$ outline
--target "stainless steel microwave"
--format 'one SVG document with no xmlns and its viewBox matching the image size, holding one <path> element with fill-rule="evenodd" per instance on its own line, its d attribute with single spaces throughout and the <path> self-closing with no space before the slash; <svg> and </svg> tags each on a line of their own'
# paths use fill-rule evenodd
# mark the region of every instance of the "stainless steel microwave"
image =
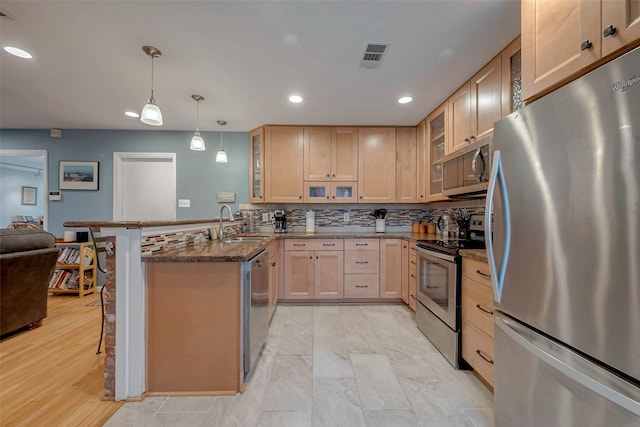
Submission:
<svg viewBox="0 0 640 427">
<path fill-rule="evenodd" d="M 492 140 L 493 136 L 489 135 L 479 140 L 475 143 L 461 149 L 444 157 L 442 161 L 443 181 L 443 194 L 446 196 L 473 196 L 481 195 L 486 192 L 490 173 L 491 151 Z"/>
</svg>

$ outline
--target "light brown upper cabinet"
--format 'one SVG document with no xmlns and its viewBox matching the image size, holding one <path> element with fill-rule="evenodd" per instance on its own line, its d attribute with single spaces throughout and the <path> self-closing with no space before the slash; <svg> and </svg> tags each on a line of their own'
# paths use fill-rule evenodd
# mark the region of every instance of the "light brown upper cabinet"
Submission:
<svg viewBox="0 0 640 427">
<path fill-rule="evenodd" d="M 304 127 L 304 181 L 357 181 L 358 153 L 357 128 Z"/>
<path fill-rule="evenodd" d="M 250 147 L 250 203 L 264 203 L 264 155 L 264 128 L 261 127 L 253 130 L 249 133 Z"/>
<path fill-rule="evenodd" d="M 331 128 L 327 127 L 305 127 L 303 131 L 304 139 L 304 181 L 331 181 L 331 150 L 332 146 L 331 133 Z"/>
<path fill-rule="evenodd" d="M 303 201 L 303 127 L 278 126 L 265 126 L 265 201 L 271 203 L 299 203 Z"/>
<path fill-rule="evenodd" d="M 501 70 L 502 68 L 501 55 L 497 55 L 470 79 L 471 98 L 471 134 L 469 137 L 470 142 L 474 142 L 492 133 L 493 129 L 494 123 L 502 118 L 502 100 L 501 98 L 502 86 Z"/>
<path fill-rule="evenodd" d="M 640 39 L 640 0 L 602 0 L 602 14 L 601 25 L 603 33 L 602 52 L 603 57 L 610 54 L 631 44 Z"/>
<path fill-rule="evenodd" d="M 523 97 L 526 100 L 534 99 L 587 71 L 588 67 L 611 53 L 623 50 L 640 39 L 640 0 L 612 0 L 592 1 L 570 0 L 559 1 L 537 0 L 523 0 L 521 5 L 522 27 L 522 63 Z"/>
<path fill-rule="evenodd" d="M 358 132 L 357 128 L 347 127 L 337 127 L 332 129 L 331 144 L 331 179 L 334 181 L 357 181 L 358 177 Z"/>
<path fill-rule="evenodd" d="M 443 195 L 442 180 L 442 159 L 445 154 L 448 138 L 448 110 L 446 101 L 438 107 L 425 119 L 426 127 L 426 155 L 425 159 L 426 165 L 426 179 L 427 187 L 426 189 L 428 202 L 446 200 L 447 198 Z"/>
<path fill-rule="evenodd" d="M 396 128 L 358 128 L 358 203 L 395 203 L 396 171 Z"/>
<path fill-rule="evenodd" d="M 446 154 L 451 153 L 492 133 L 494 122 L 502 117 L 501 109 L 502 105 L 501 94 L 501 58 L 499 54 L 488 63 L 450 97 L 448 101 L 450 128 L 449 145 Z"/>
<path fill-rule="evenodd" d="M 308 203 L 353 203 L 357 201 L 358 136 L 357 128 L 345 127 L 304 127 L 304 193 L 303 202 Z"/>
<path fill-rule="evenodd" d="M 448 154 L 467 145 L 470 141 L 470 137 L 475 135 L 475 130 L 472 126 L 471 97 L 471 82 L 469 81 L 464 84 L 448 99 L 449 121 L 449 133 L 448 146 L 445 147 L 445 154 Z"/>
<path fill-rule="evenodd" d="M 425 151 L 426 137 L 425 124 L 423 120 L 418 127 L 396 128 L 396 202 L 401 203 L 414 203 L 425 202 Z"/>
<path fill-rule="evenodd" d="M 502 71 L 502 118 L 523 107 L 522 90 L 522 77 L 520 35 L 515 40 L 508 45 L 501 53 Z"/>
</svg>

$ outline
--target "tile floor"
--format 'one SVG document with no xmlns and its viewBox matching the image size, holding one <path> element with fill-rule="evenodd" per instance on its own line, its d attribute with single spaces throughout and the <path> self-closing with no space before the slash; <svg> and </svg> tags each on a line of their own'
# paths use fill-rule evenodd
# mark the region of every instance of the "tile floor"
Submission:
<svg viewBox="0 0 640 427">
<path fill-rule="evenodd" d="M 245 393 L 234 396 L 186 397 L 149 397 L 140 402 L 127 402 L 104 426 L 136 426 L 305 427 L 309 426 L 428 427 L 493 427 L 493 396 L 470 371 L 455 371 L 416 327 L 414 319 L 409 309 L 402 305 L 341 305 L 295 306 L 280 305 L 274 315 L 263 354 Z"/>
</svg>

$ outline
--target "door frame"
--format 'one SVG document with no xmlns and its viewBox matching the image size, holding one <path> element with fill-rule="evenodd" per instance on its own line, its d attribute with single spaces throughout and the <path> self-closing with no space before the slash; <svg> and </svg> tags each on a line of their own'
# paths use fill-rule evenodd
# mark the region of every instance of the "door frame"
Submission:
<svg viewBox="0 0 640 427">
<path fill-rule="evenodd" d="M 43 183 L 43 190 L 41 195 L 39 196 L 42 200 L 43 212 L 43 230 L 48 230 L 49 215 L 48 214 L 48 187 L 48 150 L 24 149 L 0 149 L 0 156 L 15 157 L 43 157 L 43 163 L 42 175 Z"/>
<path fill-rule="evenodd" d="M 176 153 L 146 152 L 114 152 L 113 156 L 113 213 L 112 217 L 113 221 L 121 221 L 123 206 L 122 200 L 124 176 L 123 178 L 124 169 L 123 165 L 126 160 L 145 160 L 154 159 L 164 161 L 170 160 L 172 167 L 172 171 L 175 179 L 177 180 Z M 176 193 L 177 191 L 177 181 L 176 183 Z"/>
</svg>

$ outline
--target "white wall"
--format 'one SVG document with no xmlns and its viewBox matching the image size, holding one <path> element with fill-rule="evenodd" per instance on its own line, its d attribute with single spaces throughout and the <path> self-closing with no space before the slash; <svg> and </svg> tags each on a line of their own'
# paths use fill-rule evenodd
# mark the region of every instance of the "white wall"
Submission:
<svg viewBox="0 0 640 427">
<path fill-rule="evenodd" d="M 35 220 L 43 214 L 42 196 L 43 194 L 43 176 L 37 176 L 35 171 L 28 172 L 7 167 L 0 165 L 0 228 L 5 228 L 8 224 L 12 222 L 14 216 L 19 215 L 27 215 L 32 216 Z M 36 205 L 22 205 L 22 186 L 37 187 L 37 192 Z"/>
</svg>

